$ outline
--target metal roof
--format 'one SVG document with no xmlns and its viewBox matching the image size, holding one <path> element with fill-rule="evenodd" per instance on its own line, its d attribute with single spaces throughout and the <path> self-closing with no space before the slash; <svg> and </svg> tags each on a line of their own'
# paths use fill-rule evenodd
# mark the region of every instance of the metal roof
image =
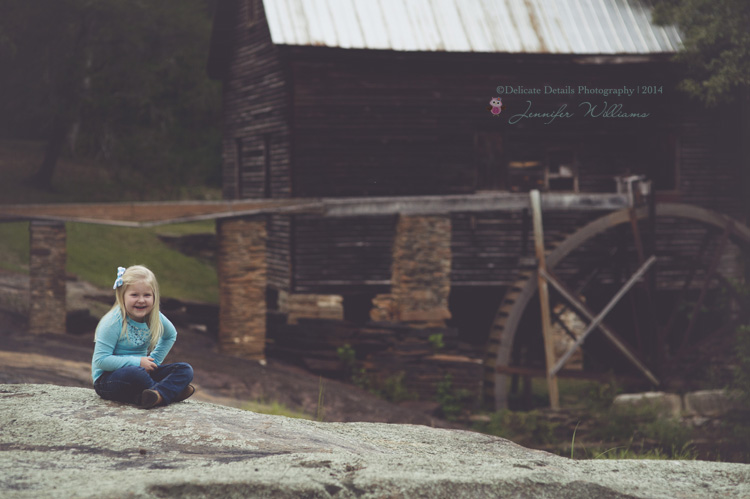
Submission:
<svg viewBox="0 0 750 499">
<path fill-rule="evenodd" d="M 681 44 L 679 32 L 672 26 L 663 27 L 652 24 L 650 6 L 642 0 L 263 0 L 272 40 L 275 44 L 364 49 L 380 49 L 406 51 L 429 51 L 575 54 L 642 54 L 675 52 Z"/>
</svg>

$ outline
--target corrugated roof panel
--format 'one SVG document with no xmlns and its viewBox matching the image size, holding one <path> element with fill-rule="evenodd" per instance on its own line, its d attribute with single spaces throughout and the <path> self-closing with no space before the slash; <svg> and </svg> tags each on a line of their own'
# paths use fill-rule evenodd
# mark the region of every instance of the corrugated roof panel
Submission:
<svg viewBox="0 0 750 499">
<path fill-rule="evenodd" d="M 264 4 L 265 10 L 265 15 L 270 28 L 272 26 L 278 31 L 277 36 L 287 40 L 292 40 L 294 37 L 294 30 L 291 25 L 291 18 L 283 16 L 283 13 L 286 9 L 281 8 L 280 2 L 268 2 Z"/>
<path fill-rule="evenodd" d="M 331 10 L 331 15 L 335 29 L 339 34 L 339 46 L 342 48 L 353 48 L 360 47 L 365 43 L 362 35 L 362 31 L 359 27 L 359 21 L 352 3 L 346 2 L 341 5 L 337 8 Z"/>
<path fill-rule="evenodd" d="M 623 53 L 627 51 L 625 44 L 626 40 L 623 32 L 619 29 L 619 25 L 615 24 L 617 19 L 615 14 L 609 10 L 610 0 L 592 0 L 597 4 L 597 8 L 600 13 L 599 18 L 605 33 L 605 38 L 610 33 L 609 40 L 613 48 L 614 53 Z"/>
<path fill-rule="evenodd" d="M 404 2 L 404 6 L 407 12 L 407 20 L 410 24 L 411 44 L 407 50 L 418 51 L 433 51 L 438 44 L 440 39 L 440 34 L 437 30 L 437 24 L 435 21 L 431 4 L 429 0 L 415 0 L 408 2 Z"/>
<path fill-rule="evenodd" d="M 347 48 L 423 51 L 585 54 L 635 54 L 675 52 L 681 44 L 679 32 L 672 26 L 662 27 L 651 24 L 651 8 L 641 0 L 291 0 L 263 0 L 273 43 L 287 45 L 308 45 Z"/>
<path fill-rule="evenodd" d="M 519 52 L 532 53 L 546 52 L 548 50 L 543 50 L 543 41 L 539 36 L 532 23 L 531 15 L 524 0 L 505 0 L 509 17 L 510 24 L 498 26 L 497 29 L 510 29 L 511 27 L 515 29 L 515 33 L 521 45 Z"/>
<path fill-rule="evenodd" d="M 670 26 L 663 29 L 653 30 L 655 36 L 659 42 L 662 47 L 669 47 L 673 51 L 678 50 L 680 45 L 679 42 L 675 42 L 672 37 L 672 34 L 677 34 L 677 31 L 674 26 Z M 651 16 L 649 12 L 649 19 Z M 679 34 L 678 37 L 679 40 Z"/>
<path fill-rule="evenodd" d="M 645 50 L 648 45 L 648 43 L 644 35 L 643 31 L 640 27 L 632 9 L 623 7 L 628 5 L 629 0 L 618 0 L 621 14 L 629 29 L 629 30 L 633 36 L 633 40 L 637 51 L 641 52 Z"/>
<path fill-rule="evenodd" d="M 637 8 L 631 9 L 632 14 L 636 24 L 640 27 L 643 38 L 647 48 L 655 46 L 661 48 L 662 47 L 654 35 L 654 31 L 651 26 L 651 17 L 649 12 L 644 9 L 641 4 L 641 8 Z"/>
<path fill-rule="evenodd" d="M 292 32 L 290 38 L 290 44 L 309 44 L 311 39 L 311 35 L 309 31 L 308 22 L 304 12 L 303 7 L 297 0 L 280 0 L 280 6 L 286 7 L 288 4 L 289 9 L 284 9 L 280 11 L 280 16 L 285 19 L 289 19 Z"/>
<path fill-rule="evenodd" d="M 413 22 L 409 17 L 404 3 L 398 3 L 391 6 L 388 13 L 389 17 L 385 20 L 385 24 L 388 31 L 391 42 L 391 47 L 395 50 L 412 50 L 416 45 L 413 32 Z"/>
<path fill-rule="evenodd" d="M 596 39 L 591 24 L 586 18 L 586 11 L 581 3 L 582 0 L 574 2 L 565 2 L 567 8 L 571 17 L 569 25 L 565 25 L 564 29 L 569 32 L 573 31 L 576 32 L 579 38 L 580 45 L 576 48 L 575 53 L 581 53 L 586 51 L 587 47 L 596 47 L 598 53 L 605 53 L 604 48 L 595 44 Z M 575 29 L 570 29 L 571 25 Z"/>
<path fill-rule="evenodd" d="M 436 21 L 443 40 L 438 46 L 438 50 L 446 50 L 463 52 L 472 51 L 465 28 L 458 14 L 455 0 L 432 0 L 432 5 Z"/>
<path fill-rule="evenodd" d="M 637 52 L 637 47 L 632 33 L 623 17 L 623 13 L 618 0 L 603 0 L 606 1 L 608 11 L 615 30 L 618 34 L 622 48 L 624 52 Z"/>
<path fill-rule="evenodd" d="M 674 50 L 677 51 L 682 46 L 681 36 L 676 26 L 664 26 L 664 32 L 670 42 L 670 46 L 674 47 Z"/>
<path fill-rule="evenodd" d="M 352 0 L 359 20 L 359 28 L 362 32 L 365 45 L 358 48 L 381 49 L 392 49 L 393 45 L 390 40 L 386 24 L 384 9 L 381 9 L 378 3 L 372 0 Z M 298 2 L 304 0 L 294 0 Z"/>
<path fill-rule="evenodd" d="M 488 13 L 490 17 L 489 28 L 494 40 L 493 47 L 495 52 L 522 52 L 522 47 L 521 42 L 513 24 L 509 23 L 511 16 L 508 6 L 505 2 L 499 2 L 496 0 L 486 0 L 484 12 Z"/>
<path fill-rule="evenodd" d="M 309 25 L 308 29 L 312 37 L 314 45 L 318 45 L 338 47 L 341 45 L 339 41 L 341 32 L 335 28 L 330 10 L 331 6 L 329 0 L 306 0 L 303 4 L 306 18 L 312 21 Z"/>
<path fill-rule="evenodd" d="M 586 46 L 583 35 L 584 27 L 576 29 L 569 29 L 569 26 L 580 26 L 579 16 L 574 12 L 573 7 L 569 2 L 555 2 L 555 6 L 556 12 L 560 17 L 556 20 L 558 24 L 558 28 L 563 36 L 568 42 L 568 50 L 561 53 L 582 53 Z"/>
<path fill-rule="evenodd" d="M 489 48 L 489 45 L 482 35 L 481 27 L 483 22 L 480 16 L 473 12 L 463 12 L 460 8 L 455 11 L 459 25 L 466 36 L 467 42 L 472 52 L 487 52 Z"/>
<path fill-rule="evenodd" d="M 540 36 L 543 41 L 543 48 L 546 52 L 552 50 L 563 51 L 570 48 L 568 42 L 562 35 L 559 23 L 555 22 L 558 14 L 554 11 L 547 12 L 546 9 L 554 9 L 556 5 L 551 5 L 544 0 L 527 0 L 528 5 L 533 9 L 534 17 L 538 20 L 537 22 Z"/>
</svg>

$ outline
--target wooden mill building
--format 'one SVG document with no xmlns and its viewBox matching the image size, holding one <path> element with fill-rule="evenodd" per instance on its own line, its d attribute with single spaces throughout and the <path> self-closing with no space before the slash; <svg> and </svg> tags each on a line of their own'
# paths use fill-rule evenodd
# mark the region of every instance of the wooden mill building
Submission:
<svg viewBox="0 0 750 499">
<path fill-rule="evenodd" d="M 502 199 L 534 188 L 585 199 L 586 194 L 616 192 L 615 176 L 647 175 L 657 201 L 686 202 L 735 216 L 740 214 L 738 114 L 733 108 L 710 112 L 680 95 L 675 86 L 682 72 L 669 60 L 681 42 L 676 29 L 652 25 L 648 7 L 640 0 L 588 2 L 579 1 L 431 0 L 365 2 L 358 0 L 218 0 L 208 73 L 223 83 L 223 183 L 225 200 L 339 198 L 351 209 L 342 217 L 312 213 L 273 213 L 262 218 L 266 293 L 233 298 L 236 307 L 264 305 L 293 322 L 300 318 L 345 319 L 361 323 L 371 319 L 431 326 L 454 326 L 464 342 L 482 347 L 505 290 L 517 281 L 523 262 L 533 255 L 528 209 L 501 210 Z M 562 210 L 545 212 L 545 227 L 550 239 L 559 238 L 603 212 Z M 398 210 L 398 201 L 405 196 L 434 201 L 431 209 Z M 239 220 L 219 227 L 225 236 L 244 231 Z M 257 244 L 254 238 L 238 239 L 231 252 Z M 467 200 L 472 209 L 445 208 L 456 199 Z M 491 99 L 502 98 L 502 112 L 492 113 Z"/>
</svg>

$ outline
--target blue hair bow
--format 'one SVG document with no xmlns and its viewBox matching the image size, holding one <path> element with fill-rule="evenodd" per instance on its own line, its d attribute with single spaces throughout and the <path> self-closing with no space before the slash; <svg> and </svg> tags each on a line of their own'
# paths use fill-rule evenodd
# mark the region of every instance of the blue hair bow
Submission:
<svg viewBox="0 0 750 499">
<path fill-rule="evenodd" d="M 114 283 L 113 288 L 113 289 L 117 289 L 119 287 L 123 285 L 123 279 L 122 277 L 127 268 L 122 267 L 118 267 L 117 273 L 117 277 Z"/>
</svg>

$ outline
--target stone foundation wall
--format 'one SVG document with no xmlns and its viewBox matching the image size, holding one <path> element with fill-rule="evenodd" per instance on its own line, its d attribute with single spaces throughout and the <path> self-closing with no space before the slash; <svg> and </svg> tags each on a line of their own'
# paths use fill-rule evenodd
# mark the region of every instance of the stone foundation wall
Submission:
<svg viewBox="0 0 750 499">
<path fill-rule="evenodd" d="M 398 220 L 394 241 L 391 286 L 391 293 L 387 295 L 378 295 L 373 301 L 373 309 L 371 313 L 372 320 L 387 320 L 407 323 L 416 326 L 444 326 L 446 320 L 451 317 L 448 302 L 450 290 L 451 255 L 451 221 L 449 216 L 402 216 Z"/>
<path fill-rule="evenodd" d="M 278 299 L 279 311 L 287 316 L 287 324 L 297 324 L 298 320 L 303 318 L 320 319 L 343 320 L 344 316 L 343 303 L 343 297 L 339 295 L 307 294 L 293 294 L 280 290 Z"/>
<path fill-rule="evenodd" d="M 222 350 L 229 354 L 247 358 L 261 360 L 265 358 L 266 318 L 266 282 L 267 278 L 266 247 L 267 234 L 265 220 L 244 218 L 217 221 L 218 250 L 217 261 L 219 281 L 220 308 L 219 321 L 219 338 Z"/>
<path fill-rule="evenodd" d="M 48 333 L 64 333 L 66 329 L 66 275 L 65 270 L 67 254 L 65 224 L 61 222 L 50 222 L 34 221 L 29 224 L 30 238 L 30 245 L 29 332 L 33 334 Z"/>
</svg>

